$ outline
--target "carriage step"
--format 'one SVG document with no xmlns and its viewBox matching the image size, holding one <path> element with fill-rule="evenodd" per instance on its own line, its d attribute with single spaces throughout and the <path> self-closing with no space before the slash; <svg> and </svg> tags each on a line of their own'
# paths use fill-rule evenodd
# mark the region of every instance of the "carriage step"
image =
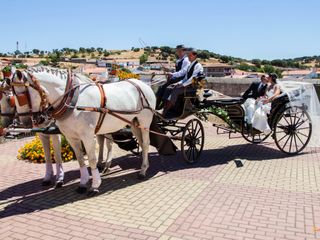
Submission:
<svg viewBox="0 0 320 240">
<path fill-rule="evenodd" d="M 212 126 L 217 128 L 217 134 L 227 134 L 236 133 L 236 131 L 234 129 L 228 128 L 224 126 L 213 124 L 212 125 Z M 224 131 L 223 132 L 219 132 L 220 129 Z"/>
</svg>

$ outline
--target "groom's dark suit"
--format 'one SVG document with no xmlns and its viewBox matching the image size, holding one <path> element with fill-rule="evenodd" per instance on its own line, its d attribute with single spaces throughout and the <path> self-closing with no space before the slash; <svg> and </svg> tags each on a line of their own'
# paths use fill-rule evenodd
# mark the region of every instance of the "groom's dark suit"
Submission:
<svg viewBox="0 0 320 240">
<path fill-rule="evenodd" d="M 250 86 L 245 92 L 242 97 L 245 100 L 249 98 L 257 99 L 258 98 L 265 95 L 266 91 L 267 85 L 262 83 L 263 82 L 253 82 Z"/>
</svg>

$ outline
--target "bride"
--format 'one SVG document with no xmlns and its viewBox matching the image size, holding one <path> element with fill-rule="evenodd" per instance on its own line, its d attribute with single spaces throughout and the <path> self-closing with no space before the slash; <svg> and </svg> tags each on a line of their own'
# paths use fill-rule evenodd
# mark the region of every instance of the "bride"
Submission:
<svg viewBox="0 0 320 240">
<path fill-rule="evenodd" d="M 248 124 L 252 124 L 252 127 L 266 134 L 270 133 L 271 129 L 268 123 L 268 114 L 270 114 L 272 101 L 281 94 L 281 91 L 280 86 L 277 82 L 277 75 L 274 73 L 270 73 L 267 79 L 267 87 L 265 95 L 261 97 L 254 101 L 249 101 L 245 104 L 245 108 L 248 109 L 253 109 L 253 111 L 246 111 L 248 115 L 252 115 L 250 116 L 246 116 L 247 122 Z"/>
</svg>

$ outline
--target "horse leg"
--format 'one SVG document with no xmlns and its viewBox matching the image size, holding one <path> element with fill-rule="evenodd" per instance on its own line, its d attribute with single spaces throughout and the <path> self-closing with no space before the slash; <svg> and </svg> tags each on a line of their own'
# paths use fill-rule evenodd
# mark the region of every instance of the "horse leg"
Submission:
<svg viewBox="0 0 320 240">
<path fill-rule="evenodd" d="M 131 131 L 132 129 L 132 133 L 137 137 L 138 142 L 142 149 L 142 164 L 141 169 L 138 175 L 139 180 L 140 179 L 144 179 L 146 175 L 146 172 L 149 166 L 148 156 L 149 146 L 149 141 L 150 143 L 149 136 L 149 132 L 140 129 L 136 127 L 132 126 Z M 135 124 L 139 124 L 137 120 L 135 120 Z"/>
<path fill-rule="evenodd" d="M 81 140 L 72 138 L 68 138 L 68 141 L 74 151 L 80 167 L 80 184 L 77 190 L 77 192 L 81 194 L 86 192 L 87 188 L 87 184 L 89 180 L 89 173 L 86 165 L 85 164 L 84 153 L 82 144 Z"/>
<path fill-rule="evenodd" d="M 91 196 L 97 193 L 98 193 L 98 189 L 101 184 L 101 179 L 100 174 L 97 168 L 97 162 L 95 152 L 95 140 L 94 136 L 90 137 L 90 135 L 86 135 L 84 136 L 86 137 L 82 138 L 84 146 L 85 147 L 88 158 L 90 169 L 91 167 L 92 179 L 92 183 L 89 194 L 87 194 Z"/>
<path fill-rule="evenodd" d="M 103 173 L 107 173 L 108 172 L 112 162 L 112 149 L 113 141 L 112 136 L 111 134 L 107 134 L 106 137 L 107 154 L 107 158 L 105 167 L 103 171 Z"/>
<path fill-rule="evenodd" d="M 45 164 L 46 168 L 45 175 L 43 179 L 42 184 L 43 186 L 47 186 L 51 184 L 52 183 L 53 173 L 53 169 L 51 156 L 50 147 L 50 136 L 48 135 L 43 134 L 39 133 L 39 137 L 42 144 L 44 150 L 45 160 Z"/>
<path fill-rule="evenodd" d="M 62 166 L 61 147 L 61 135 L 51 135 L 51 137 L 53 145 L 54 153 L 56 164 L 56 183 L 55 187 L 58 188 L 62 187 L 64 178 L 64 171 Z"/>
<path fill-rule="evenodd" d="M 141 170 L 139 174 L 139 177 L 143 179 L 146 177 L 146 172 L 149 167 L 149 161 L 148 157 L 150 141 L 149 132 L 145 130 L 141 130 L 142 138 L 142 159 L 143 157 L 142 162 Z"/>
<path fill-rule="evenodd" d="M 104 139 L 105 139 L 104 135 L 98 135 L 96 136 L 97 140 L 99 149 L 98 160 L 97 166 L 100 172 L 101 171 L 103 170 L 103 165 L 102 167 L 103 163 L 104 149 Z"/>
</svg>

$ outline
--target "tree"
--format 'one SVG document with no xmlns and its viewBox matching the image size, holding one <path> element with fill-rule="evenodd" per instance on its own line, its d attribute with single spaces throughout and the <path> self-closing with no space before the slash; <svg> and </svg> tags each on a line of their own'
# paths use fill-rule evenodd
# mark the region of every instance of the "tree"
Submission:
<svg viewBox="0 0 320 240">
<path fill-rule="evenodd" d="M 145 64 L 143 63 L 147 62 L 148 58 L 148 55 L 146 54 L 142 54 L 140 57 L 140 64 Z"/>
<path fill-rule="evenodd" d="M 103 50 L 103 48 L 99 47 L 98 46 L 97 51 L 100 53 L 98 54 L 102 54 Z"/>
<path fill-rule="evenodd" d="M 210 52 L 207 50 L 202 50 L 198 51 L 198 57 L 201 59 L 209 59 L 210 57 Z"/>
<path fill-rule="evenodd" d="M 264 65 L 270 65 L 270 61 L 266 60 L 262 60 L 261 64 Z"/>
<path fill-rule="evenodd" d="M 220 58 L 223 63 L 227 63 L 232 60 L 229 56 L 223 55 L 225 56 L 221 56 Z"/>
<path fill-rule="evenodd" d="M 139 52 L 140 50 L 140 48 L 134 48 L 133 51 L 135 52 Z"/>
<path fill-rule="evenodd" d="M 38 55 L 40 51 L 39 49 L 34 49 L 32 50 L 33 54 L 34 54 Z"/>
<path fill-rule="evenodd" d="M 165 52 L 169 54 L 174 54 L 175 50 L 168 46 L 161 46 L 160 48 L 161 52 Z"/>
<path fill-rule="evenodd" d="M 160 48 L 156 46 L 152 46 L 151 49 L 154 53 L 157 49 L 158 49 Z"/>
<path fill-rule="evenodd" d="M 21 55 L 22 53 L 18 50 L 17 49 L 14 53 L 14 55 Z"/>
<path fill-rule="evenodd" d="M 80 53 L 86 53 L 86 49 L 82 47 L 80 47 L 79 50 Z"/>
<path fill-rule="evenodd" d="M 266 65 L 263 67 L 263 71 L 268 74 L 273 73 L 275 72 L 275 68 L 271 65 Z"/>
<path fill-rule="evenodd" d="M 260 68 L 261 66 L 261 60 L 259 59 L 253 59 L 252 62 L 256 67 Z"/>
<path fill-rule="evenodd" d="M 111 53 L 106 50 L 105 49 L 103 53 L 104 57 L 108 57 Z"/>
</svg>

